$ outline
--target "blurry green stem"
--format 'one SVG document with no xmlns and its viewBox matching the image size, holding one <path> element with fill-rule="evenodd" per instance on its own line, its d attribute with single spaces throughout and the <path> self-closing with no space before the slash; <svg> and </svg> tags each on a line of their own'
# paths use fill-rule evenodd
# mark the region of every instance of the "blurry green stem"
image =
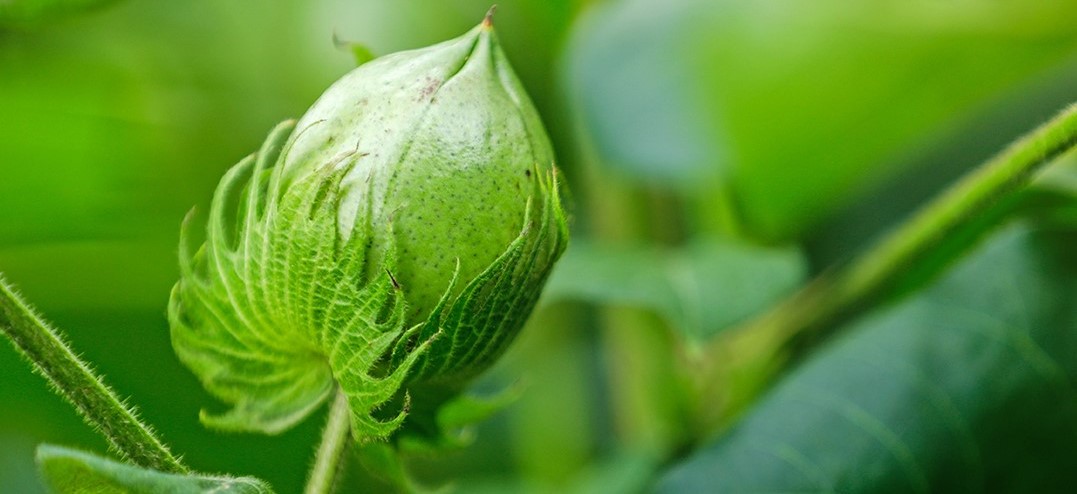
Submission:
<svg viewBox="0 0 1077 494">
<path fill-rule="evenodd" d="M 189 470 L 154 435 L 151 428 L 138 420 L 133 409 L 123 404 L 113 391 L 68 347 L 58 330 L 50 326 L 0 278 L 0 331 L 11 339 L 17 349 L 28 359 L 35 369 L 49 381 L 57 392 L 71 403 L 89 424 L 99 431 L 123 458 L 140 466 L 170 473 L 185 473 Z"/>
<path fill-rule="evenodd" d="M 1017 141 L 959 181 L 873 247 L 843 269 L 824 275 L 769 312 L 719 339 L 708 350 L 707 364 L 715 366 L 707 376 L 709 382 L 722 387 L 725 400 L 716 425 L 722 427 L 746 404 L 753 400 L 788 362 L 795 345 L 801 338 L 823 330 L 841 316 L 851 313 L 890 286 L 918 261 L 923 258 L 950 233 L 965 225 L 993 204 L 1023 187 L 1035 171 L 1077 145 L 1077 105 L 1071 105 L 1057 116 Z"/>
<path fill-rule="evenodd" d="M 321 442 L 316 453 L 315 460 L 310 472 L 305 490 L 305 494 L 326 494 L 331 493 L 338 473 L 341 467 L 341 461 L 349 443 L 350 429 L 350 413 L 346 395 L 338 389 L 335 395 L 323 433 Z"/>
<path fill-rule="evenodd" d="M 833 295 L 840 307 L 849 306 L 875 293 L 936 245 L 950 232 L 958 228 L 999 200 L 1025 186 L 1034 172 L 1077 145 L 1077 105 L 1071 105 L 1062 113 L 1019 140 L 963 178 L 881 242 L 854 262 L 838 278 Z"/>
<path fill-rule="evenodd" d="M 610 380 L 613 422 L 622 448 L 662 457 L 682 447 L 688 435 L 685 418 L 695 407 L 685 405 L 687 401 L 694 401 L 694 396 L 688 396 L 683 391 L 684 374 L 672 357 L 678 350 L 660 321 L 645 311 L 627 307 L 604 307 L 598 314 Z M 600 241 L 627 242 L 654 242 L 679 237 L 680 226 L 670 228 L 670 224 L 680 224 L 680 212 L 675 203 L 662 208 L 663 214 L 654 214 L 659 196 L 638 185 L 600 172 L 598 156 L 587 139 L 581 139 L 578 157 L 581 171 L 581 184 L 586 188 L 587 208 L 594 238 Z"/>
</svg>

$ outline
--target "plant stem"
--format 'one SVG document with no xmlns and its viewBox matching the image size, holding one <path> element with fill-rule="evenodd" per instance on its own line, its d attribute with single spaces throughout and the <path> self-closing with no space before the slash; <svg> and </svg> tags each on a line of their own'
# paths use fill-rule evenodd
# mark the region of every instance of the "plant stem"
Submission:
<svg viewBox="0 0 1077 494">
<path fill-rule="evenodd" d="M 942 240 L 948 234 L 968 222 L 991 205 L 1025 186 L 1034 172 L 1077 145 L 1077 105 L 1073 105 L 1029 134 L 1018 140 L 955 184 L 881 242 L 849 266 L 837 283 L 838 299 L 844 305 L 849 305 L 874 293 L 893 279 Z"/>
<path fill-rule="evenodd" d="M 150 427 L 139 421 L 133 408 L 125 405 L 94 371 L 73 352 L 65 342 L 60 332 L 45 321 L 0 277 L 0 331 L 11 339 L 15 346 L 30 362 L 36 371 L 46 378 L 57 392 L 71 403 L 88 423 L 101 433 L 122 458 L 140 466 L 170 473 L 187 473 L 187 469 L 154 434 Z"/>
<path fill-rule="evenodd" d="M 684 418 L 694 409 L 684 403 L 692 398 L 681 392 L 683 379 L 675 355 L 679 349 L 661 322 L 646 311 L 625 307 L 601 307 L 597 314 L 601 331 L 602 347 L 610 380 L 611 418 L 620 446 L 629 450 L 662 456 L 681 447 L 687 433 Z M 675 212 L 678 218 L 660 217 L 651 214 L 654 204 L 646 189 L 621 178 L 601 173 L 599 159 L 589 140 L 582 139 L 577 150 L 577 164 L 591 222 L 590 228 L 595 239 L 616 242 L 655 242 L 661 237 L 656 223 L 679 223 L 680 210 Z M 577 123 L 577 129 L 584 129 L 583 124 Z"/>
<path fill-rule="evenodd" d="M 322 440 L 317 450 L 314 463 L 309 474 L 305 490 L 305 494 L 327 494 L 332 492 L 336 477 L 341 467 L 341 461 L 349 443 L 350 433 L 350 411 L 345 394 L 338 389 L 335 395 L 322 436 Z"/>
<path fill-rule="evenodd" d="M 710 384 L 724 387 L 720 415 L 710 421 L 720 427 L 726 425 L 743 407 L 761 393 L 776 374 L 788 365 L 795 344 L 806 336 L 820 336 L 838 319 L 861 307 L 895 283 L 907 270 L 929 254 L 948 234 L 968 224 L 992 205 L 1019 190 L 1027 183 L 1034 172 L 1077 145 L 1077 105 L 1071 105 L 1057 116 L 1017 141 L 964 177 L 878 243 L 843 269 L 823 275 L 769 312 L 726 334 L 708 348 L 705 365 L 714 366 L 705 373 Z"/>
</svg>

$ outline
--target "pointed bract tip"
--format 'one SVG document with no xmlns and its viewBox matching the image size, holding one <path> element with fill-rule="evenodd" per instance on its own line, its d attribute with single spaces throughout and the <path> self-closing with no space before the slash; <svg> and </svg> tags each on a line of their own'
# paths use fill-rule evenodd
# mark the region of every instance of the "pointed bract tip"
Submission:
<svg viewBox="0 0 1077 494">
<path fill-rule="evenodd" d="M 492 19 L 497 9 L 497 4 L 493 4 L 487 12 L 482 22 L 482 27 L 488 30 L 493 29 L 493 21 Z"/>
</svg>

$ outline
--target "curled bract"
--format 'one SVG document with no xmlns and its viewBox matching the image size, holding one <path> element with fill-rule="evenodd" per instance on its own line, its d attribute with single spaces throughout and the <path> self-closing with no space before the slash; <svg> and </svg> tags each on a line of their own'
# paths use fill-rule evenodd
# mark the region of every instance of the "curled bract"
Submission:
<svg viewBox="0 0 1077 494">
<path fill-rule="evenodd" d="M 201 414 L 205 424 L 222 429 L 277 433 L 302 420 L 338 388 L 349 398 L 354 436 L 361 440 L 384 438 L 400 427 L 408 411 L 407 390 L 437 389 L 450 395 L 497 359 L 521 328 L 568 239 L 550 145 L 537 114 L 504 57 L 488 21 L 458 38 L 428 48 L 389 55 L 360 66 L 330 87 L 299 121 L 277 125 L 258 152 L 241 161 L 224 176 L 213 198 L 204 245 L 191 252 L 187 220 L 181 234 L 181 277 L 172 293 L 169 311 L 174 351 L 212 393 L 232 406 L 222 415 Z M 447 399 L 441 395 L 425 401 L 438 403 Z"/>
</svg>

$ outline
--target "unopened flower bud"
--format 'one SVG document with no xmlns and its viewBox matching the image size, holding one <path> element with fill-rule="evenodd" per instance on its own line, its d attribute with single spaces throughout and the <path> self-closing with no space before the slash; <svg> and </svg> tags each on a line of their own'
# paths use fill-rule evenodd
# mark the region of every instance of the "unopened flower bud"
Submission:
<svg viewBox="0 0 1077 494">
<path fill-rule="evenodd" d="M 195 253 L 181 252 L 182 277 L 173 292 L 170 310 L 173 343 L 178 355 L 212 392 L 235 407 L 221 416 L 202 415 L 205 422 L 222 428 L 277 432 L 301 420 L 338 386 L 348 396 L 357 437 L 385 437 L 401 424 L 405 411 L 376 418 L 371 413 L 410 386 L 458 386 L 489 366 L 520 331 L 567 239 L 550 144 L 536 112 L 508 64 L 488 20 L 459 38 L 423 49 L 387 55 L 359 67 L 332 85 L 298 122 L 280 124 L 257 154 L 242 161 L 224 177 L 213 201 L 205 245 Z"/>
</svg>

